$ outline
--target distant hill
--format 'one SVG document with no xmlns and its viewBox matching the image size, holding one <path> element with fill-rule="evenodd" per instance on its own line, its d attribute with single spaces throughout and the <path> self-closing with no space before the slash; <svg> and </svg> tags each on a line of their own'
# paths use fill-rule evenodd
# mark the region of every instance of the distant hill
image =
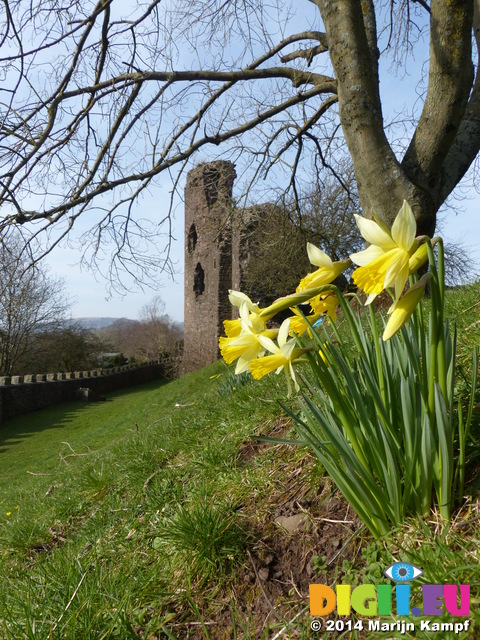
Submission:
<svg viewBox="0 0 480 640">
<path fill-rule="evenodd" d="M 68 322 L 74 325 L 79 326 L 84 329 L 88 329 L 97 330 L 106 328 L 120 321 L 125 324 L 135 324 L 139 321 L 121 317 L 81 317 L 79 318 L 73 318 Z M 182 322 L 177 322 L 178 327 L 183 331 L 184 323 Z"/>
<path fill-rule="evenodd" d="M 72 324 L 77 325 L 85 329 L 92 329 L 96 330 L 101 329 L 108 327 L 121 320 L 126 323 L 136 323 L 137 321 L 125 318 L 113 317 L 83 317 L 79 318 L 72 318 L 71 320 Z"/>
</svg>

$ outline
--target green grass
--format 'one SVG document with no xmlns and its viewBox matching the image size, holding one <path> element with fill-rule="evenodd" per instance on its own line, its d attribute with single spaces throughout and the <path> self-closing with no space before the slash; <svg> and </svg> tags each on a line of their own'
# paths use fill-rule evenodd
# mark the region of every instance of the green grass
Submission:
<svg viewBox="0 0 480 640">
<path fill-rule="evenodd" d="M 237 512 L 247 493 L 265 490 L 255 469 L 239 469 L 236 461 L 241 443 L 256 430 L 256 425 L 275 418 L 283 391 L 274 378 L 263 385 L 244 384 L 237 395 L 233 388 L 227 398 L 223 389 L 231 374 L 219 363 L 169 384 L 153 384 L 109 396 L 106 403 L 64 405 L 13 420 L 1 428 L 2 470 L 0 481 L 0 568 L 3 586 L 0 598 L 0 638 L 137 637 L 132 630 L 148 623 L 158 631 L 172 614 L 169 609 L 195 611 L 191 591 L 208 583 L 207 591 L 217 591 L 234 570 L 250 536 Z"/>
<path fill-rule="evenodd" d="M 5 640 L 219 637 L 211 623 L 230 611 L 230 627 L 225 626 L 223 637 L 271 638 L 290 622 L 282 638 L 310 638 L 307 594 L 292 593 L 288 601 L 274 603 L 281 620 L 268 613 L 264 625 L 247 608 L 263 598 L 254 575 L 251 585 L 244 581 L 253 572 L 247 550 L 259 547 L 275 528 L 272 521 L 277 505 L 290 496 L 319 496 L 328 486 L 321 467 L 306 449 L 272 443 L 251 444 L 251 434 L 294 436 L 289 423 L 279 420 L 278 400 L 285 400 L 284 377 L 273 376 L 258 382 L 235 378 L 219 363 L 168 384 L 154 383 L 109 395 L 105 403 L 63 405 L 17 418 L 0 427 L 0 639 Z M 427 581 L 470 583 L 472 591 L 472 621 L 480 626 L 480 508 L 476 500 L 475 475 L 472 467 L 470 487 L 473 492 L 449 528 L 434 517 L 411 522 L 375 544 L 361 531 L 354 557 L 348 561 L 340 555 L 327 577 L 324 560 L 317 558 L 312 581 L 377 582 L 384 580 L 383 569 L 397 559 L 408 560 L 424 569 Z M 458 316 L 465 369 L 468 373 L 467 349 L 480 342 L 479 310 L 477 285 L 449 293 L 450 314 Z M 312 511 L 311 526 L 324 526 Z M 470 444 L 472 454 L 479 441 L 476 435 Z M 477 637 L 459 634 L 455 638 Z"/>
</svg>

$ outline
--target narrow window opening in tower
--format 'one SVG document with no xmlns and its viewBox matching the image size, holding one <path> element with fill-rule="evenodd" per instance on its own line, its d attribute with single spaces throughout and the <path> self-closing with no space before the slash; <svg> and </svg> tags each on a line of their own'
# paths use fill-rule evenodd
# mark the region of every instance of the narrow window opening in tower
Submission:
<svg viewBox="0 0 480 640">
<path fill-rule="evenodd" d="M 198 237 L 197 236 L 196 227 L 194 223 L 193 222 L 188 233 L 188 237 L 187 248 L 190 255 L 195 249 L 197 242 Z"/>
<path fill-rule="evenodd" d="M 205 278 L 205 274 L 203 269 L 200 263 L 197 263 L 194 273 L 194 281 L 193 288 L 196 297 L 197 297 L 203 294 L 205 289 L 205 284 L 204 280 Z"/>
</svg>

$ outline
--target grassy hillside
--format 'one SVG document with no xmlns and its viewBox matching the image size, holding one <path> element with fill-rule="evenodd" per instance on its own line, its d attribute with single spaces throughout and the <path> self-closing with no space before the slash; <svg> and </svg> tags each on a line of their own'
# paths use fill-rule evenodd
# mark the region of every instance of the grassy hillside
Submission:
<svg viewBox="0 0 480 640">
<path fill-rule="evenodd" d="M 352 584 L 390 582 L 382 575 L 385 568 L 400 558 L 424 568 L 427 583 L 469 582 L 472 592 L 472 621 L 479 625 L 479 572 L 480 508 L 476 499 L 475 472 L 471 469 L 471 494 L 448 529 L 433 516 L 427 522 L 411 521 L 381 542 L 373 542 L 328 479 L 313 455 L 302 447 L 255 440 L 252 435 L 294 438 L 290 422 L 280 414 L 278 401 L 285 398 L 284 379 L 274 376 L 257 383 L 233 376 L 220 362 L 168 384 L 155 383 L 109 395 L 106 403 L 64 405 L 22 417 L 0 426 L 0 636 L 1 640 L 93 638 L 311 638 L 308 587 L 311 582 Z M 469 289 L 450 293 L 450 313 L 459 323 L 463 366 L 468 370 L 467 347 L 479 343 L 478 284 Z M 366 632 L 337 631 L 327 637 L 368 637 Z M 450 636 L 475 639 L 475 630 Z M 381 637 L 406 637 L 392 632 Z M 432 637 L 419 632 L 416 637 Z"/>
</svg>

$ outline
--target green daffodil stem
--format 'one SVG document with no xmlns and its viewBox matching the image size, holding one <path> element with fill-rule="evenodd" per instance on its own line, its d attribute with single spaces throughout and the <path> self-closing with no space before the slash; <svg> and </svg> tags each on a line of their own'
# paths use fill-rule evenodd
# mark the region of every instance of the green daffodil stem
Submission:
<svg viewBox="0 0 480 640">
<path fill-rule="evenodd" d="M 437 375 L 437 347 L 439 330 L 438 325 L 438 314 L 437 309 L 438 305 L 437 286 L 437 274 L 435 258 L 431 244 L 427 241 L 428 255 L 431 278 L 430 284 L 431 304 L 429 336 L 429 350 L 430 354 L 429 363 L 428 405 L 429 416 L 432 426 L 435 424 L 435 382 L 438 380 Z"/>
<path fill-rule="evenodd" d="M 430 386 L 430 393 L 434 393 L 433 385 L 434 381 L 438 382 L 443 396 L 446 402 L 448 397 L 447 392 L 447 386 L 445 356 L 445 333 L 443 307 L 444 303 L 444 259 L 443 242 L 438 238 L 438 269 L 431 243 L 427 244 L 431 276 L 431 306 L 432 310 L 431 314 L 432 320 L 431 335 L 431 347 L 436 349 L 435 361 L 431 363 L 431 368 L 430 375 L 435 377 Z"/>
<path fill-rule="evenodd" d="M 378 329 L 376 322 L 376 314 L 372 304 L 369 306 L 371 325 L 373 335 L 375 350 L 378 376 L 380 391 L 384 406 L 388 407 L 386 396 L 382 354 L 380 344 L 380 339 Z"/>
<path fill-rule="evenodd" d="M 437 270 L 438 282 L 438 341 L 437 345 L 438 371 L 439 384 L 446 403 L 448 399 L 447 388 L 447 378 L 445 352 L 445 339 L 444 316 L 444 256 L 443 241 L 439 238 L 438 245 L 438 266 Z"/>
</svg>

